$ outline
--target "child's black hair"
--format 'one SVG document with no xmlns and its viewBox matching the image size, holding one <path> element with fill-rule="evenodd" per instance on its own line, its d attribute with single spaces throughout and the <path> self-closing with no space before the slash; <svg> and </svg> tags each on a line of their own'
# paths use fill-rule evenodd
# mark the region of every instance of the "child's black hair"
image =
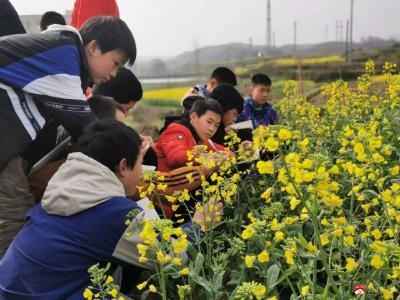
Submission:
<svg viewBox="0 0 400 300">
<path fill-rule="evenodd" d="M 113 98 L 105 96 L 100 95 L 96 95 L 91 97 L 88 101 L 90 107 L 96 116 L 100 119 L 109 119 L 114 120 L 115 118 L 116 111 L 119 110 L 124 113 L 124 109 L 120 103 L 116 102 Z"/>
<path fill-rule="evenodd" d="M 49 25 L 55 24 L 66 25 L 66 22 L 63 16 L 60 14 L 54 11 L 46 11 L 42 16 L 40 22 L 40 29 L 43 31 L 47 29 Z"/>
<path fill-rule="evenodd" d="M 233 72 L 233 71 L 226 67 L 216 67 L 218 68 L 214 69 L 211 75 L 210 79 L 215 79 L 218 83 L 219 84 L 229 84 L 233 86 L 236 86 L 237 84 L 237 80 L 236 76 Z"/>
<path fill-rule="evenodd" d="M 122 159 L 126 159 L 127 166 L 133 168 L 139 156 L 141 145 L 141 140 L 138 134 L 130 127 L 122 123 L 115 120 L 99 120 L 87 126 L 84 133 L 80 138 L 78 142 L 78 151 L 90 157 L 107 167 L 113 172 L 115 173 L 118 168 L 119 164 Z"/>
<path fill-rule="evenodd" d="M 189 116 L 194 112 L 200 117 L 206 113 L 208 111 L 212 111 L 218 114 L 222 117 L 223 115 L 223 110 L 222 110 L 221 106 L 217 100 L 211 98 L 208 98 L 204 99 L 200 99 L 195 101 L 189 113 Z"/>
<path fill-rule="evenodd" d="M 123 104 L 127 103 L 131 101 L 138 101 L 143 97 L 143 92 L 141 84 L 132 71 L 126 68 L 122 67 L 118 71 L 115 77 L 108 81 L 101 84 L 95 86 L 92 91 L 93 95 L 102 95 L 112 97 L 119 103 Z"/>
<path fill-rule="evenodd" d="M 253 86 L 255 85 L 262 84 L 260 85 L 270 86 L 272 85 L 272 81 L 271 80 L 267 75 L 262 73 L 259 73 L 252 76 L 251 81 Z"/>
<path fill-rule="evenodd" d="M 128 62 L 131 66 L 135 61 L 137 52 L 136 51 L 136 44 L 133 36 L 130 30 L 124 21 L 117 17 L 104 16 L 94 17 L 85 22 L 79 30 L 83 41 L 84 46 L 95 40 L 103 54 L 109 51 L 118 50 L 122 51 L 125 55 Z"/>
<path fill-rule="evenodd" d="M 224 113 L 229 110 L 234 108 L 238 111 L 239 115 L 243 110 L 243 106 L 244 102 L 243 98 L 239 92 L 231 85 L 227 84 L 221 84 L 216 87 L 210 95 L 210 97 L 218 101 L 219 102 Z"/>
</svg>

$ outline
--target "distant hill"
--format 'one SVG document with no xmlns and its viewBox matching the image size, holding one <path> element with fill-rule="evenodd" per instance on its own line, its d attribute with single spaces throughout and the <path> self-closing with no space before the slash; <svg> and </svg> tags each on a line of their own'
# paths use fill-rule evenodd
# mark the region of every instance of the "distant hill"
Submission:
<svg viewBox="0 0 400 300">
<path fill-rule="evenodd" d="M 142 77 L 157 77 L 199 74 L 209 71 L 210 66 L 220 63 L 229 66 L 233 66 L 239 61 L 259 56 L 268 57 L 284 57 L 293 56 L 294 52 L 293 45 L 285 45 L 274 48 L 272 51 L 268 52 L 265 46 L 259 45 L 250 46 L 249 44 L 239 43 L 231 43 L 229 44 L 202 47 L 192 51 L 188 51 L 171 58 L 156 58 L 140 60 L 135 64 L 134 70 Z M 305 44 L 297 45 L 297 54 L 302 57 L 310 57 L 336 55 L 343 55 L 345 51 L 345 42 L 327 42 L 319 44 Z M 394 40 L 385 40 L 377 38 L 371 38 L 359 43 L 353 43 L 353 50 L 361 49 L 367 50 L 387 48 L 396 43 Z"/>
</svg>

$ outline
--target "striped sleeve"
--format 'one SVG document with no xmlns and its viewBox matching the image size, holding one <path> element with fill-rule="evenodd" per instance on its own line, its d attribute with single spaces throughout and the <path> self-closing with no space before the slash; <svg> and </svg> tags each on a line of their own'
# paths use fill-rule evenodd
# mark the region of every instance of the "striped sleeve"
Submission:
<svg viewBox="0 0 400 300">
<path fill-rule="evenodd" d="M 70 32 L 60 31 L 56 32 L 48 32 L 32 35 L 18 35 L 0 39 L 0 82 L 31 95 L 39 107 L 39 111 L 49 117 L 56 119 L 68 132 L 75 139 L 80 135 L 83 129 L 94 117 L 83 93 L 81 75 L 85 66 L 84 59 L 78 36 Z"/>
</svg>

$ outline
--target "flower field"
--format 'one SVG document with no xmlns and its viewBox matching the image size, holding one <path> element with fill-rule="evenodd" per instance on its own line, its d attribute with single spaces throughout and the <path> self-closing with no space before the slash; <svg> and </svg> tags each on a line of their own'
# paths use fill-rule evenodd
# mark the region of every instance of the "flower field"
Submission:
<svg viewBox="0 0 400 300">
<path fill-rule="evenodd" d="M 345 82 L 338 81 L 321 87 L 324 98 L 323 104 L 313 105 L 297 95 L 297 83 L 289 80 L 284 87 L 284 97 L 277 106 L 280 116 L 279 124 L 254 130 L 254 149 L 260 150 L 260 159 L 247 164 L 247 168 L 238 168 L 237 160 L 251 160 L 254 152 L 239 147 L 237 157 L 221 162 L 200 157 L 196 160 L 211 170 L 219 163 L 219 171 L 212 174 L 208 180 L 204 180 L 198 193 L 202 195 L 203 204 L 208 204 L 203 235 L 197 232 L 191 238 L 197 241 L 192 245 L 188 242 L 189 234 L 180 228 L 174 228 L 170 220 L 146 221 L 141 225 L 140 237 L 144 240 L 138 247 L 141 262 L 152 265 L 156 271 L 142 274 L 143 280 L 137 287 L 142 299 L 382 299 L 400 299 L 400 247 L 399 243 L 400 205 L 400 84 L 395 65 L 386 62 L 383 69 L 384 89 L 376 87 L 372 79 L 375 74 L 374 62 L 366 63 L 366 71 L 352 88 Z M 185 207 L 190 196 L 188 191 L 181 191 L 167 199 Z M 165 189 L 163 184 L 153 185 L 148 193 L 155 202 Z M 214 216 L 215 200 L 224 202 L 224 216 Z M 365 295 L 355 295 L 356 285 L 365 288 Z M 238 143 L 238 138 L 233 135 L 229 137 L 231 144 Z M 153 183 L 154 175 L 144 174 L 148 182 Z M 188 254 L 188 263 L 184 264 L 184 249 Z"/>
<path fill-rule="evenodd" d="M 143 97 L 143 101 L 146 105 L 159 106 L 180 106 L 181 99 L 185 94 L 190 87 L 174 87 L 172 88 L 166 88 L 154 90 L 149 90 L 144 92 Z"/>
</svg>

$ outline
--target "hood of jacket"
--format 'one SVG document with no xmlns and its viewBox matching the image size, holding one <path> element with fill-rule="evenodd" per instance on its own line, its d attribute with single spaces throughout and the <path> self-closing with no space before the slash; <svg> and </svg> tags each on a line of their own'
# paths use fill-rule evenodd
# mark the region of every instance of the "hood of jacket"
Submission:
<svg viewBox="0 0 400 300">
<path fill-rule="evenodd" d="M 113 197 L 125 197 L 125 191 L 122 184 L 114 173 L 107 167 L 80 152 L 76 152 L 68 155 L 66 162 L 62 165 L 49 182 L 41 202 L 42 208 L 49 214 L 64 216 L 70 216 L 81 212 L 91 208 Z"/>
</svg>

